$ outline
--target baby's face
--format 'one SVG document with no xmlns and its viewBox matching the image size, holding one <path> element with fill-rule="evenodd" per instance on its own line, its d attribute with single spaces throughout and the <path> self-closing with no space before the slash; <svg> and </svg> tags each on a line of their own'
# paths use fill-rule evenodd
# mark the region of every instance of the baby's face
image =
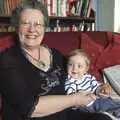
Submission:
<svg viewBox="0 0 120 120">
<path fill-rule="evenodd" d="M 88 66 L 83 56 L 75 55 L 77 56 L 74 56 L 70 57 L 67 68 L 68 68 L 68 74 L 74 78 L 81 78 L 88 70 Z"/>
</svg>

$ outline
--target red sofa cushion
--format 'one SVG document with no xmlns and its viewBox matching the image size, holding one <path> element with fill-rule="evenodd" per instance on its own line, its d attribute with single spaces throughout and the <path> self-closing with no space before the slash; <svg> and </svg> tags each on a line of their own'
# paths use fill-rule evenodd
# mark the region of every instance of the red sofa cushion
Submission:
<svg viewBox="0 0 120 120">
<path fill-rule="evenodd" d="M 100 70 L 111 65 L 118 64 L 120 63 L 120 59 L 119 55 L 120 49 L 120 40 L 119 42 L 120 35 L 116 33 L 108 32 L 59 32 L 50 32 L 46 33 L 44 38 L 43 43 L 48 45 L 50 47 L 58 49 L 63 55 L 67 56 L 70 51 L 77 48 L 81 48 L 85 50 L 89 55 L 92 61 L 92 66 L 91 64 L 90 72 L 97 77 L 98 80 L 102 80 L 102 77 L 100 73 Z M 4 50 L 4 49 L 9 47 L 12 45 L 13 45 L 14 34 L 10 33 L 1 33 L 0 36 L 0 51 Z M 114 58 L 113 56 L 114 54 Z"/>
<path fill-rule="evenodd" d="M 102 55 L 99 57 L 98 61 L 97 61 L 95 66 L 99 69 L 102 70 L 103 68 L 118 64 L 120 64 L 120 34 L 116 33 L 114 33 L 112 38 L 111 42 L 104 51 Z"/>
<path fill-rule="evenodd" d="M 57 32 L 56 33 L 54 32 L 50 32 L 46 34 L 45 35 L 43 42 L 43 43 L 48 45 L 49 47 L 58 49 L 63 55 L 67 56 L 70 51 L 77 48 L 80 48 L 80 38 L 81 32 L 59 32 L 61 33 Z"/>
<path fill-rule="evenodd" d="M 87 52 L 91 59 L 91 64 L 92 62 L 90 70 L 91 74 L 95 75 L 98 80 L 102 79 L 101 78 L 100 76 L 101 76 L 98 69 L 97 69 L 95 65 L 97 60 L 99 59 L 99 57 L 103 52 L 106 47 L 109 43 L 108 36 L 107 38 L 106 32 L 84 32 L 86 33 L 82 33 L 81 36 L 81 48 L 85 50 Z"/>
<path fill-rule="evenodd" d="M 1 37 L 0 40 L 0 51 L 6 50 L 5 49 L 10 47 L 14 44 L 13 40 L 13 36 L 9 35 L 7 36 L 0 36 Z"/>
</svg>

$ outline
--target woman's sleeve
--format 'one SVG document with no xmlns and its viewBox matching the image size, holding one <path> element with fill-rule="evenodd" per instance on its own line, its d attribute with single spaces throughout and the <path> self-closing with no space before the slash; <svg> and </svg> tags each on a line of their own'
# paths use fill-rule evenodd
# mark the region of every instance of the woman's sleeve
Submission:
<svg viewBox="0 0 120 120">
<path fill-rule="evenodd" d="M 0 55 L 0 94 L 2 94 L 4 84 L 3 81 L 4 83 L 3 76 L 3 65 L 2 58 L 3 54 L 1 52 Z"/>
<path fill-rule="evenodd" d="M 4 79 L 3 81 L 3 75 L 2 62 L 2 54 L 0 52 L 0 119 L 3 119 L 1 118 L 2 112 L 2 100 L 3 88 L 4 85 L 3 84 Z"/>
<path fill-rule="evenodd" d="M 21 104 L 23 105 L 20 105 L 19 110 L 20 111 L 18 111 L 20 116 L 22 116 L 26 119 L 30 118 L 32 114 L 35 109 L 36 104 L 37 105 L 39 98 L 39 96 L 31 96 L 31 97 L 27 99 L 22 103 Z"/>
</svg>

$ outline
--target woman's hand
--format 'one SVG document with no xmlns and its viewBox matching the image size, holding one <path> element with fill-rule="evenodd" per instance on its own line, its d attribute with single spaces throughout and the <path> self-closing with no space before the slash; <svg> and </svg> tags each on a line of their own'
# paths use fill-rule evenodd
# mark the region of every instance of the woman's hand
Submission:
<svg viewBox="0 0 120 120">
<path fill-rule="evenodd" d="M 73 98 L 74 107 L 75 106 L 86 106 L 91 102 L 96 100 L 96 96 L 92 93 L 88 92 L 90 93 L 86 92 L 80 92 L 72 94 Z"/>
</svg>

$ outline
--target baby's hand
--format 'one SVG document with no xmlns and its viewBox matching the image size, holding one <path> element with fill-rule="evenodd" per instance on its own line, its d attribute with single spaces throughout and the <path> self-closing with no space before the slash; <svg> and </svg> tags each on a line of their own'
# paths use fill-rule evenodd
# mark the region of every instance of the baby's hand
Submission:
<svg viewBox="0 0 120 120">
<path fill-rule="evenodd" d="M 100 85 L 96 91 L 96 93 L 98 96 L 105 97 L 109 97 L 111 94 L 111 90 L 109 86 L 107 85 L 109 84 L 104 84 Z"/>
<path fill-rule="evenodd" d="M 103 92 L 99 93 L 99 96 L 102 97 L 109 97 L 108 94 L 102 93 Z"/>
</svg>

